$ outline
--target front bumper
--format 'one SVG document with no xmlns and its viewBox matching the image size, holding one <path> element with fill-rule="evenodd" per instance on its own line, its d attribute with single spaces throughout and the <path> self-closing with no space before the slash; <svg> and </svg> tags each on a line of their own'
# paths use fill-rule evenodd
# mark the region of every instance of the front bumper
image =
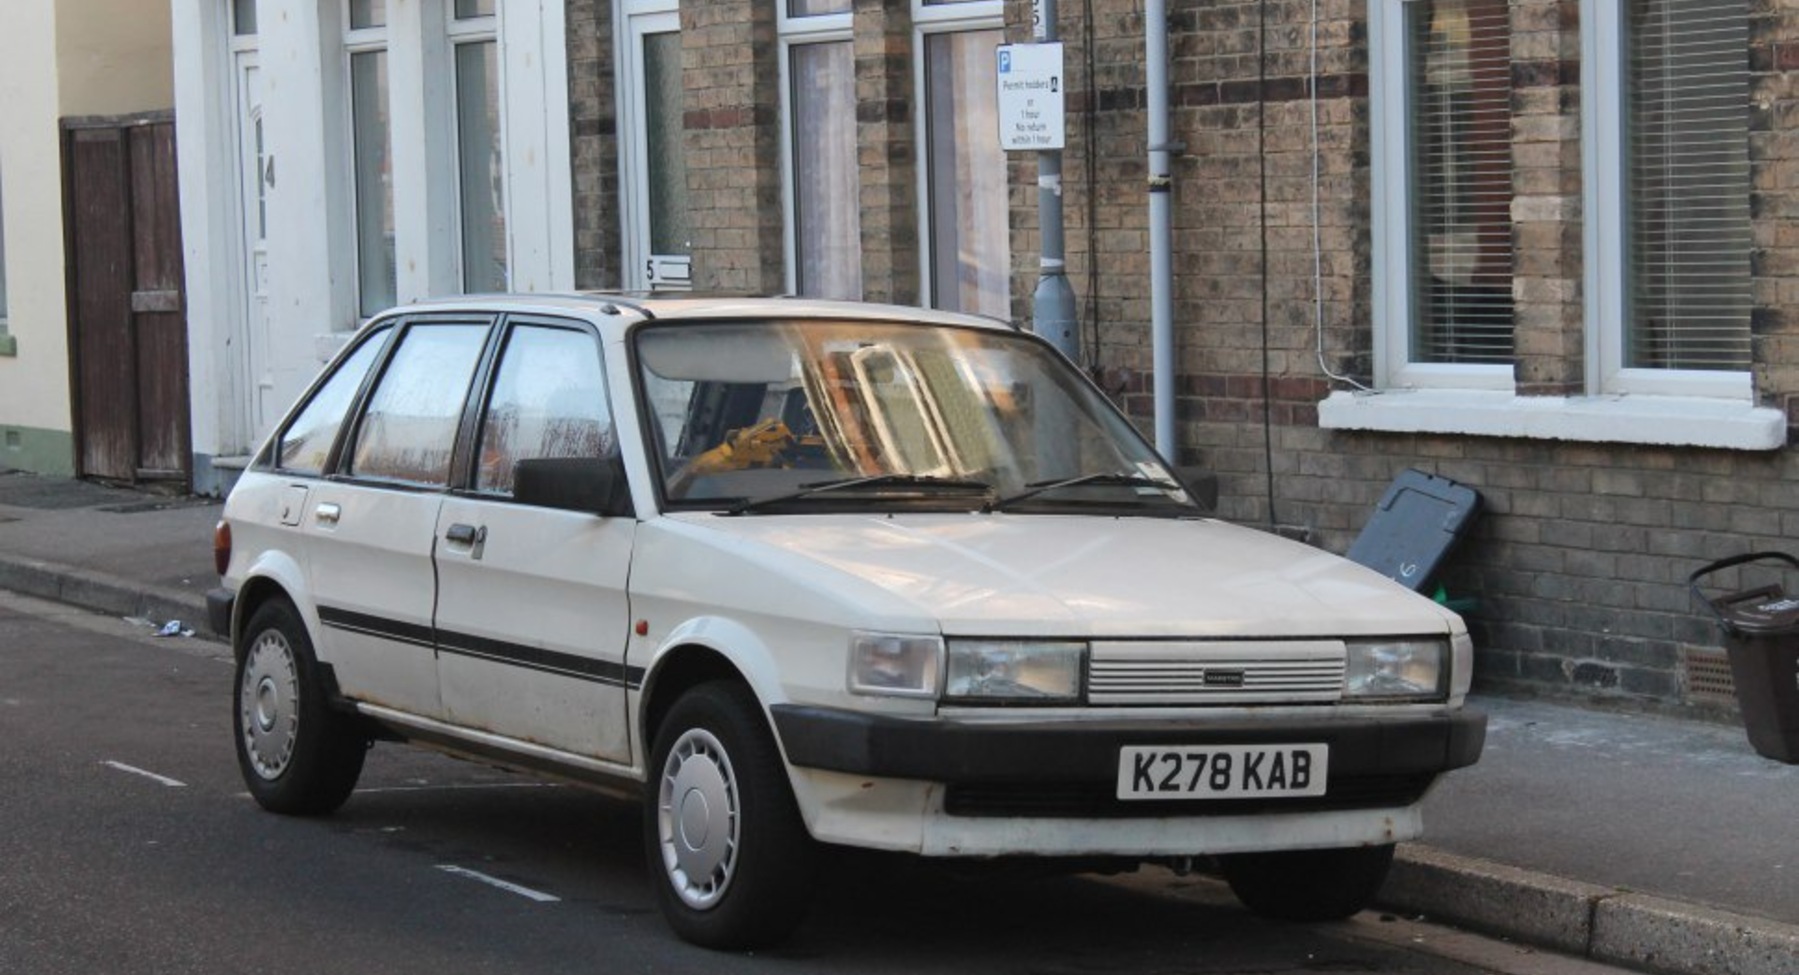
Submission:
<svg viewBox="0 0 1799 975">
<path fill-rule="evenodd" d="M 944 813 L 964 817 L 1123 818 L 1154 816 L 1213 816 L 1281 812 L 1398 808 L 1416 804 L 1439 773 L 1475 764 L 1484 746 L 1486 715 L 1466 710 L 1418 715 L 1360 717 L 1200 718 L 1116 718 L 1076 721 L 1030 720 L 1011 723 L 883 716 L 821 707 L 777 705 L 771 709 L 788 761 L 796 767 L 857 776 L 942 783 Z M 1207 801 L 1119 801 L 1115 795 L 1121 748 L 1134 745 L 1156 746 L 1323 743 L 1330 749 L 1326 795 L 1306 798 L 1265 798 Z"/>
</svg>

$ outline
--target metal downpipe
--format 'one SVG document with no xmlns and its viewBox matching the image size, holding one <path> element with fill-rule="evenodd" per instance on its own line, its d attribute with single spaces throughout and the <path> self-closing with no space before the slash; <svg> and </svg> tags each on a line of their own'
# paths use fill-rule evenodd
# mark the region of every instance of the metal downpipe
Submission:
<svg viewBox="0 0 1799 975">
<path fill-rule="evenodd" d="M 1168 13 L 1166 0 L 1147 0 L 1145 5 L 1149 226 L 1152 365 L 1155 445 L 1166 461 L 1179 463 L 1175 416 L 1175 382 L 1176 368 L 1172 310 L 1171 155 L 1176 148 L 1170 141 L 1168 74 Z"/>
</svg>

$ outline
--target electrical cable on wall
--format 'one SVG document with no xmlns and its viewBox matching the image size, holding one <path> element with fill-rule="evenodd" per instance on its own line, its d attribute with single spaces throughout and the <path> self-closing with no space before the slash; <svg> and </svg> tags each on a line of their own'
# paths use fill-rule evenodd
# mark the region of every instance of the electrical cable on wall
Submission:
<svg viewBox="0 0 1799 975">
<path fill-rule="evenodd" d="M 1320 189 L 1321 148 L 1318 109 L 1319 46 L 1318 41 L 1318 0 L 1310 0 L 1308 88 L 1310 119 L 1311 151 L 1311 195 L 1314 286 L 1314 314 L 1317 360 L 1322 373 L 1330 380 L 1347 384 L 1363 392 L 1375 391 L 1352 377 L 1334 372 L 1328 363 L 1325 352 Z"/>
<path fill-rule="evenodd" d="M 1269 0 L 1258 2 L 1259 16 L 1257 90 L 1258 116 L 1259 208 L 1261 276 L 1261 387 L 1263 411 L 1264 455 L 1269 526 L 1273 530 L 1278 524 L 1276 513 L 1276 489 L 1273 465 L 1269 276 L 1267 145 L 1266 139 L 1268 102 L 1267 81 L 1267 8 Z"/>
<path fill-rule="evenodd" d="M 1101 352 L 1099 317 L 1097 226 L 1098 215 L 1097 186 L 1096 118 L 1099 87 L 1096 73 L 1095 32 L 1092 0 L 1083 0 L 1084 34 L 1084 48 L 1087 84 L 1087 99 L 1083 115 L 1086 171 L 1087 235 L 1088 240 L 1087 271 L 1087 310 L 1089 353 L 1086 358 L 1090 372 L 1097 376 Z"/>
</svg>

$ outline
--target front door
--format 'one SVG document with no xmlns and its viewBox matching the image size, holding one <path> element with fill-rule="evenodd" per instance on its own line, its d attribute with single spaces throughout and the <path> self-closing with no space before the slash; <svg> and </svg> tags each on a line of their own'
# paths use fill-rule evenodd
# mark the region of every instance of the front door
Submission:
<svg viewBox="0 0 1799 975">
<path fill-rule="evenodd" d="M 622 122 L 620 135 L 624 224 L 625 286 L 633 290 L 685 290 L 691 287 L 691 241 L 693 236 L 688 196 L 684 133 L 684 107 L 681 41 L 678 15 L 671 5 L 640 0 L 625 5 L 630 11 L 621 52 L 620 74 Z"/>
<path fill-rule="evenodd" d="M 174 122 L 164 114 L 64 124 L 64 159 L 68 199 L 69 327 L 75 369 L 78 473 L 127 482 L 162 481 L 186 489 L 191 471 L 186 328 Z"/>
<path fill-rule="evenodd" d="M 275 181 L 275 163 L 266 146 L 262 99 L 262 79 L 256 50 L 237 53 L 239 164 L 238 187 L 242 225 L 244 320 L 242 363 L 247 379 L 242 407 L 253 439 L 259 439 L 278 418 L 284 403 L 270 401 L 275 392 L 269 354 L 268 265 L 268 194 Z"/>
<path fill-rule="evenodd" d="M 626 588 L 635 519 L 527 506 L 511 499 L 517 461 L 532 458 L 617 458 L 617 447 L 597 335 L 573 323 L 513 321 L 509 326 L 475 443 L 473 489 L 446 498 L 436 525 L 437 633 L 440 681 L 446 718 L 456 724 L 609 762 L 629 762 L 626 690 L 634 681 L 624 664 L 629 622 Z"/>
</svg>

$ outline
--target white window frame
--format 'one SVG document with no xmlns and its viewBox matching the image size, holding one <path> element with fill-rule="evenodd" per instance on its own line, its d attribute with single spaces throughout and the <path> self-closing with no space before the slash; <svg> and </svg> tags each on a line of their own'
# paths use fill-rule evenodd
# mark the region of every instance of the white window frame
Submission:
<svg viewBox="0 0 1799 975">
<path fill-rule="evenodd" d="M 7 276 L 5 236 L 4 178 L 0 175 L 0 356 L 16 356 L 16 340 L 10 333 L 9 327 L 10 311 L 10 297 L 7 285 Z"/>
<path fill-rule="evenodd" d="M 1767 451 L 1786 446 L 1786 419 L 1782 410 L 1754 405 L 1751 374 L 1621 368 L 1624 306 L 1623 53 L 1620 0 L 1582 0 L 1582 109 L 1586 372 L 1583 396 L 1517 396 L 1508 366 L 1409 364 L 1410 241 L 1406 3 L 1413 0 L 1370 0 L 1370 94 L 1375 390 L 1336 391 L 1319 404 L 1319 427 L 1327 429 L 1480 436 Z M 1507 372 L 1504 383 L 1489 373 L 1494 368 Z"/>
<path fill-rule="evenodd" d="M 1629 214 L 1627 173 L 1628 155 L 1624 127 L 1627 42 L 1621 0 L 1582 0 L 1582 139 L 1586 261 L 1585 293 L 1587 388 L 1591 393 L 1687 396 L 1746 401 L 1754 399 L 1752 375 L 1748 370 L 1735 372 L 1628 368 L 1623 364 L 1627 325 L 1628 243 L 1625 232 Z"/>
<path fill-rule="evenodd" d="M 1417 0 L 1372 0 L 1370 7 L 1370 88 L 1372 245 L 1375 385 L 1379 388 L 1444 388 L 1512 391 L 1515 372 L 1510 364 L 1468 364 L 1412 362 L 1410 356 L 1415 321 L 1413 275 L 1414 212 L 1411 189 L 1414 175 L 1410 133 L 1413 108 L 1408 7 Z"/>
<path fill-rule="evenodd" d="M 390 48 L 390 23 L 378 27 L 352 28 L 351 0 L 339 0 L 343 30 L 340 47 L 341 59 L 343 145 L 350 233 L 349 284 L 352 307 L 359 322 L 372 317 L 364 312 L 361 219 L 356 155 L 353 59 L 355 55 L 380 52 L 386 55 L 388 165 L 393 196 L 389 218 L 394 223 L 395 269 L 395 299 L 403 299 L 407 294 L 399 279 L 400 269 L 407 265 L 407 255 L 402 251 L 406 234 L 399 188 L 402 181 L 398 160 L 394 159 L 395 135 L 395 72 L 394 56 Z"/>
<path fill-rule="evenodd" d="M 931 140 L 928 96 L 926 38 L 931 35 L 978 31 L 1004 28 L 1004 0 L 966 0 L 962 2 L 927 3 L 922 0 L 912 0 L 913 35 L 912 54 L 916 135 L 916 180 L 920 281 L 919 303 L 926 307 L 935 307 L 934 232 L 930 186 L 930 162 Z M 992 136 L 998 142 L 999 134 L 996 130 Z"/>
<path fill-rule="evenodd" d="M 459 149 L 456 118 L 455 51 L 463 43 L 495 41 L 500 92 L 501 191 L 506 223 L 507 289 L 516 293 L 572 290 L 574 283 L 572 175 L 566 79 L 566 29 L 561 0 L 495 0 L 495 15 L 457 20 L 453 0 L 389 3 L 387 27 L 349 30 L 348 0 L 339 0 L 343 25 L 343 179 L 353 201 L 355 195 L 353 120 L 348 79 L 350 53 L 387 50 L 397 300 L 401 303 L 463 290 Z M 352 264 L 347 282 L 356 308 L 361 307 L 359 266 Z"/>
<path fill-rule="evenodd" d="M 853 12 L 800 16 L 790 16 L 791 0 L 775 0 L 778 4 L 777 31 L 779 38 L 779 109 L 782 121 L 781 157 L 784 219 L 783 240 L 786 291 L 797 294 L 800 287 L 799 275 L 798 208 L 794 154 L 798 123 L 793 98 L 792 63 L 794 48 L 814 44 L 853 41 Z"/>
<path fill-rule="evenodd" d="M 496 45 L 496 68 L 500 90 L 498 127 L 500 150 L 502 213 L 506 222 L 506 276 L 509 291 L 513 272 L 514 249 L 510 222 L 514 208 L 510 161 L 513 155 L 509 141 L 507 83 L 500 24 L 505 6 L 503 2 L 495 2 L 496 14 L 460 20 L 455 17 L 455 0 L 444 0 L 447 47 L 443 68 L 447 79 L 447 98 L 448 164 L 453 177 L 453 231 L 456 289 L 464 294 L 469 291 L 464 253 L 464 215 L 462 205 L 462 191 L 466 174 L 462 171 L 461 132 L 459 109 L 459 47 L 469 44 L 492 43 Z"/>
</svg>

